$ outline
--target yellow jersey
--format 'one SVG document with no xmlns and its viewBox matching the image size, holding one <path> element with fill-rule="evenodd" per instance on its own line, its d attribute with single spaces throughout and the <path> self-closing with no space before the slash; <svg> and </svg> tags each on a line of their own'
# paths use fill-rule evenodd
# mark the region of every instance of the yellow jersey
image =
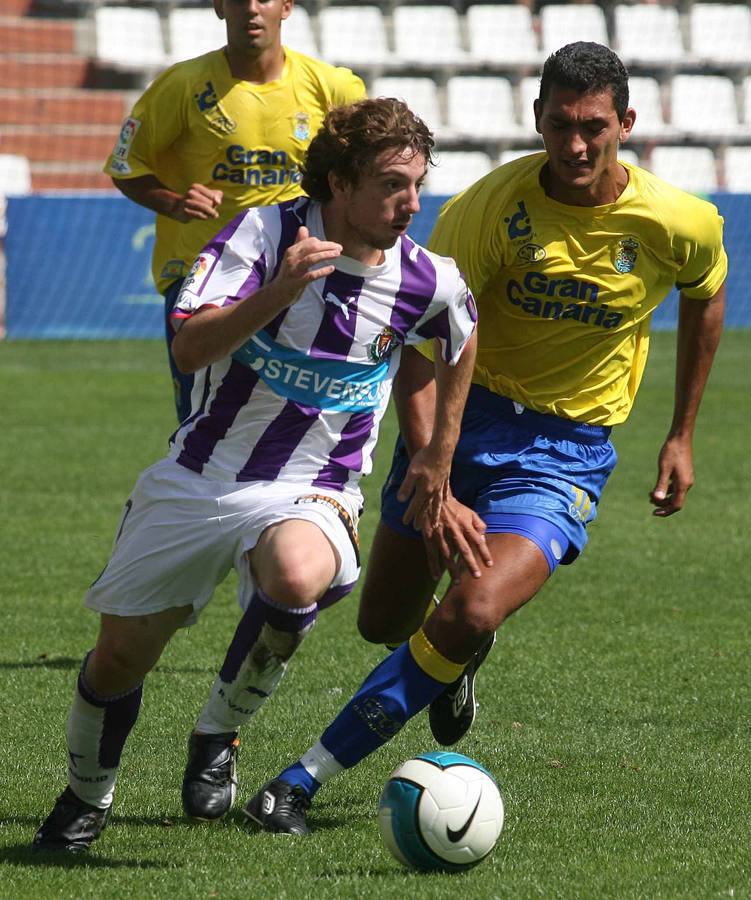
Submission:
<svg viewBox="0 0 751 900">
<path fill-rule="evenodd" d="M 233 78 L 223 48 L 174 65 L 157 77 L 134 106 L 131 115 L 124 122 L 116 145 L 103 170 L 114 178 L 125 179 L 152 174 L 172 190 L 183 195 L 192 183 L 200 183 L 224 192 L 218 219 L 194 220 L 184 224 L 157 214 L 152 270 L 157 289 L 163 293 L 171 282 L 186 275 L 203 246 L 241 210 L 250 206 L 272 205 L 302 194 L 300 166 L 308 146 L 330 108 L 351 103 L 366 96 L 363 81 L 348 69 L 336 67 L 286 48 L 282 77 L 272 82 L 257 84 Z"/>
<path fill-rule="evenodd" d="M 627 419 L 646 364 L 651 313 L 676 284 L 687 298 L 710 299 L 722 285 L 728 268 L 722 241 L 723 221 L 714 205 L 670 185 L 643 169 L 624 163 L 630 181 L 615 203 L 593 207 L 570 206 L 548 198 L 540 184 L 540 173 L 548 157 L 545 152 L 525 156 L 497 169 L 443 205 L 429 243 L 431 250 L 455 259 L 478 305 L 478 351 L 473 381 L 528 408 L 585 423 L 611 426 Z"/>
</svg>

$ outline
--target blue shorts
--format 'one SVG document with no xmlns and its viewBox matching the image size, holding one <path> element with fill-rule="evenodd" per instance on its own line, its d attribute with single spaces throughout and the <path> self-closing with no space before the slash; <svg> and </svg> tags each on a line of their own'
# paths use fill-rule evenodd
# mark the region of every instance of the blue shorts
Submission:
<svg viewBox="0 0 751 900">
<path fill-rule="evenodd" d="M 486 524 L 488 533 L 519 533 L 534 541 L 546 556 L 551 572 L 559 562 L 566 564 L 573 562 L 587 542 L 586 526 L 595 519 L 597 507 L 604 486 L 617 461 L 617 454 L 609 439 L 610 428 L 584 424 L 527 409 L 478 385 L 471 386 L 451 473 L 451 488 L 457 499 L 477 512 Z M 381 517 L 385 524 L 398 533 L 417 538 L 419 533 L 401 522 L 407 503 L 398 502 L 396 495 L 410 461 L 400 437 L 395 449 L 391 471 L 382 491 Z"/>
</svg>

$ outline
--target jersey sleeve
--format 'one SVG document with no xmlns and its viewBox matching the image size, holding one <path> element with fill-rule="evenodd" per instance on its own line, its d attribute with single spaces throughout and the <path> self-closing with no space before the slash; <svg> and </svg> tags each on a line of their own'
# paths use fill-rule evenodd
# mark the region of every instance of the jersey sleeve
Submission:
<svg viewBox="0 0 751 900">
<path fill-rule="evenodd" d="M 112 177 L 125 179 L 138 177 L 155 172 L 157 155 L 175 142 L 184 129 L 185 117 L 183 105 L 184 86 L 178 67 L 172 67 L 157 78 L 137 101 L 130 115 L 124 120 L 115 146 L 105 164 L 103 171 Z"/>
<path fill-rule="evenodd" d="M 437 267 L 438 277 L 437 289 L 432 302 L 421 319 L 407 336 L 406 343 L 424 346 L 426 341 L 437 341 L 443 360 L 450 365 L 455 365 L 460 358 L 464 348 L 476 328 L 477 318 L 477 308 L 471 292 L 452 260 L 440 259 Z"/>
<path fill-rule="evenodd" d="M 684 262 L 678 274 L 676 285 L 683 295 L 691 299 L 705 300 L 711 298 L 721 287 L 727 274 L 728 264 L 727 256 L 723 244 L 723 220 L 714 205 L 702 200 L 691 199 L 693 208 L 689 207 L 684 221 L 689 225 L 691 233 L 690 238 L 682 237 L 678 239 L 677 254 Z"/>
<path fill-rule="evenodd" d="M 200 309 L 208 306 L 217 308 L 233 304 L 255 292 L 266 282 L 268 273 L 274 269 L 273 248 L 257 210 L 252 209 L 242 213 L 231 222 L 203 249 L 193 265 L 174 306 L 171 316 L 172 324 L 177 327 L 182 320 L 189 318 Z"/>
<path fill-rule="evenodd" d="M 335 107 L 353 103 L 366 97 L 366 89 L 363 81 L 349 69 L 342 67 L 335 67 L 334 74 L 332 96 L 332 106 Z"/>
</svg>

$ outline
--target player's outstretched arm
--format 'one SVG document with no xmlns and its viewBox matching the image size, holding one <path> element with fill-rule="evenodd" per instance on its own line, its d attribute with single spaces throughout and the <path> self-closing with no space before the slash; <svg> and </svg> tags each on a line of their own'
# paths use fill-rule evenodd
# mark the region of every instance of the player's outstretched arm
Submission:
<svg viewBox="0 0 751 900">
<path fill-rule="evenodd" d="M 687 493 L 694 481 L 692 439 L 699 407 L 722 331 L 724 315 L 725 291 L 724 286 L 708 301 L 701 301 L 681 296 L 679 314 L 674 411 L 670 431 L 658 457 L 658 475 L 656 484 L 649 497 L 655 507 L 654 516 L 667 517 L 680 510 L 684 505 Z"/>
<path fill-rule="evenodd" d="M 223 192 L 197 183 L 192 184 L 184 194 L 180 194 L 167 187 L 155 175 L 145 175 L 130 179 L 112 179 L 115 186 L 129 199 L 149 209 L 182 223 L 186 223 L 196 219 L 206 220 L 219 217 L 218 209 L 223 199 Z"/>
<path fill-rule="evenodd" d="M 310 237 L 306 227 L 298 229 L 296 240 L 285 252 L 278 274 L 271 282 L 233 304 L 219 308 L 206 306 L 200 309 L 180 325 L 172 345 L 173 356 L 180 371 L 187 374 L 197 371 L 233 353 L 285 308 L 296 302 L 308 284 L 332 273 L 335 267 L 324 263 L 341 255 L 341 244 Z"/>
<path fill-rule="evenodd" d="M 437 524 L 442 503 L 447 495 L 451 462 L 459 434 L 462 414 L 470 384 L 476 352 L 476 334 L 472 334 L 455 366 L 449 366 L 438 351 L 435 355 L 435 404 L 432 417 L 433 425 L 428 442 L 412 452 L 410 466 L 398 493 L 399 500 L 405 501 L 412 497 L 403 518 L 406 524 L 414 523 L 415 527 L 422 527 L 423 523 Z M 425 426 L 421 423 L 421 427 L 424 437 Z M 428 422 L 424 416 L 421 421 Z"/>
</svg>

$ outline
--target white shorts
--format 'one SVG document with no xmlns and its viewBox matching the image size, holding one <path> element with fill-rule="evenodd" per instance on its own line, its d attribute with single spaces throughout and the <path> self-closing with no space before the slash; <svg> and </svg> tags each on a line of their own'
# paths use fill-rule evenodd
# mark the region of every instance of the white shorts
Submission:
<svg viewBox="0 0 751 900">
<path fill-rule="evenodd" d="M 193 613 L 185 624 L 192 624 L 232 566 L 237 570 L 240 581 L 238 595 L 241 607 L 246 608 L 255 587 L 245 553 L 256 545 L 263 531 L 273 524 L 290 519 L 302 519 L 316 523 L 339 553 L 340 567 L 328 591 L 318 603 L 323 607 L 343 596 L 354 587 L 360 572 L 357 544 L 358 498 L 340 492 L 279 482 L 224 483 L 211 481 L 167 458 L 143 471 L 125 507 L 108 565 L 86 594 L 84 605 L 99 612 L 122 616 L 146 615 L 181 606 L 193 606 Z"/>
</svg>

